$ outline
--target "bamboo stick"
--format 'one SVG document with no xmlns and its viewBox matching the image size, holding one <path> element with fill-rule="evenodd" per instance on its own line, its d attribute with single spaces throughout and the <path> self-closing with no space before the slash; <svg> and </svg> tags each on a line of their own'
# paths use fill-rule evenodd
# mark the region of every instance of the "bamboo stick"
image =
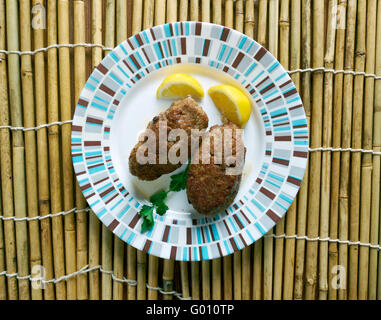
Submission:
<svg viewBox="0 0 381 320">
<path fill-rule="evenodd" d="M 341 156 L 339 152 L 334 152 L 332 155 L 332 168 L 331 191 L 330 216 L 329 237 L 332 239 L 338 239 L 339 204 L 340 160 Z M 332 138 L 332 147 L 337 148 L 341 147 L 341 135 L 343 107 L 343 74 L 336 74 L 334 78 L 333 117 Z M 335 56 L 335 69 L 340 70 L 344 69 L 345 31 L 346 9 L 346 0 L 339 0 L 337 11 L 337 20 Z M 329 253 L 328 270 L 329 274 L 328 287 L 328 299 L 333 300 L 337 299 L 338 290 L 333 284 L 335 273 L 331 271 L 338 265 L 338 247 L 337 243 L 331 242 L 328 248 Z"/>
<path fill-rule="evenodd" d="M 117 0 L 116 3 L 116 43 L 119 44 L 127 39 L 127 1 Z M 113 265 L 113 269 L 114 273 L 117 278 L 123 278 L 124 274 L 124 260 L 125 244 L 118 236 L 114 235 Z M 123 283 L 113 280 L 113 300 L 121 300 L 123 297 Z M 134 29 L 141 29 L 141 19 L 134 22 L 139 24 L 137 26 L 133 25 Z M 140 19 L 141 17 L 141 13 L 139 13 Z"/>
<path fill-rule="evenodd" d="M 350 205 L 349 228 L 349 237 L 350 241 L 359 241 L 360 204 L 361 180 L 361 153 L 353 153 L 351 159 L 351 188 Z M 352 148 L 361 148 L 362 142 L 363 92 L 364 86 L 364 76 L 355 76 L 354 81 L 353 110 L 352 108 Z M 365 70 L 366 38 L 364 35 L 366 34 L 366 1 L 360 0 L 357 3 L 358 7 L 356 25 L 356 33 L 355 70 L 360 72 Z M 358 253 L 359 248 L 357 244 L 349 247 L 349 268 L 348 299 L 358 299 L 358 278 L 359 274 Z"/>
<path fill-rule="evenodd" d="M 166 13 L 167 14 L 166 21 L 167 23 L 171 22 L 175 22 L 177 19 L 177 0 L 167 0 Z"/>
<path fill-rule="evenodd" d="M 34 131 L 27 131 L 25 134 L 25 151 L 26 169 L 28 217 L 32 218 L 38 216 L 37 183 L 37 170 L 36 147 L 36 136 Z M 32 61 L 31 56 L 25 55 L 21 57 L 21 72 L 24 122 L 24 127 L 35 127 L 33 83 L 33 78 Z M 20 1 L 20 47 L 21 51 L 31 51 L 31 36 L 30 5 L 30 1 Z M 41 255 L 40 238 L 40 229 L 38 221 L 34 221 L 30 221 L 28 225 L 29 229 L 30 254 L 29 261 L 30 270 L 34 270 L 36 266 L 42 265 Z M 32 300 L 42 300 L 42 293 L 41 288 L 34 289 L 32 286 L 31 295 Z"/>
<path fill-rule="evenodd" d="M 307 233 L 308 237 L 313 238 L 318 236 L 319 226 L 320 195 L 321 163 L 321 153 L 312 153 L 310 157 L 309 201 L 309 208 L 307 224 Z M 312 78 L 313 83 L 312 100 L 311 137 L 310 144 L 311 148 L 320 147 L 322 138 L 322 109 L 323 103 L 322 99 L 323 91 L 323 73 L 313 73 Z M 324 29 L 321 27 L 324 23 L 324 3 L 319 1 L 313 3 L 313 33 L 312 68 L 322 67 L 324 63 Z M 306 282 L 305 287 L 306 299 L 310 300 L 315 298 L 317 283 L 317 266 L 318 242 L 308 242 L 306 248 Z"/>
<path fill-rule="evenodd" d="M 100 265 L 100 249 L 99 245 L 100 239 L 100 222 L 98 218 L 92 211 L 89 216 L 89 267 L 91 268 Z M 91 10 L 92 12 L 92 39 L 93 43 L 102 44 L 102 7 L 100 1 L 93 1 Z M 92 300 L 99 300 L 100 296 L 99 285 L 99 270 L 94 270 L 89 273 L 89 298 Z M 101 62 L 102 58 L 102 48 L 98 47 L 94 47 L 92 50 L 92 70 Z"/>
<path fill-rule="evenodd" d="M 180 267 L 181 279 L 181 283 L 182 297 L 185 298 L 190 298 L 189 276 L 188 269 L 188 262 L 184 261 L 180 261 Z"/>
<path fill-rule="evenodd" d="M 381 161 L 381 157 L 373 156 L 372 188 L 371 226 L 370 235 L 370 243 L 374 244 L 381 243 L 381 236 L 379 239 L 378 237 L 380 230 L 379 224 L 380 222 L 380 185 Z M 381 257 L 377 260 L 378 251 L 375 247 L 370 250 L 369 277 L 369 300 L 381 299 Z M 381 150 L 381 131 L 375 129 L 381 127 L 381 84 L 380 80 L 375 80 L 373 126 L 375 130 L 373 132 L 373 150 L 380 152 Z M 381 32 L 377 32 L 376 37 L 376 51 L 375 74 L 381 74 Z M 378 1 L 377 14 L 377 30 L 381 30 L 381 1 Z M 377 276 L 377 262 L 379 271 Z"/>
<path fill-rule="evenodd" d="M 251 256 L 252 246 L 247 246 L 242 251 L 242 297 L 245 301 L 251 298 L 251 280 L 250 282 L 251 274 Z M 250 1 L 246 1 L 245 14 L 245 26 L 244 30 L 246 35 L 252 38 L 254 37 L 254 1 L 248 0 Z"/>
<path fill-rule="evenodd" d="M 3 220 L 0 219 L 0 268 L 1 272 L 5 271 L 5 256 L 4 237 L 3 224 Z M 3 276 L 0 276 L 0 300 L 6 300 L 7 298 L 6 278 L 5 275 L 1 275 Z M 0 215 L 3 215 L 2 209 L 1 188 L 1 183 L 0 185 Z M 2 61 L 0 61 L 0 79 L 3 80 L 3 75 L 2 74 L 1 67 Z M 0 89 L 0 96 L 3 97 L 3 86 L 1 86 Z M 0 59 L 2 59 L 5 57 L 2 55 L 0 55 Z M 0 18 L 2 18 L 1 13 L 1 9 L 0 12 Z M 5 80 L 1 83 L 5 85 Z M 0 38 L 1 40 L 1 35 Z"/>
<path fill-rule="evenodd" d="M 290 29 L 290 69 L 292 70 L 300 68 L 300 41 L 301 27 L 300 23 L 301 19 L 301 3 L 297 0 L 291 0 Z M 291 300 L 293 297 L 295 264 L 295 239 L 285 239 L 284 260 L 284 269 L 283 292 L 283 299 L 287 300 Z M 294 199 L 294 201 L 288 210 L 286 224 L 286 235 L 289 236 L 296 234 L 296 227 L 297 199 Z M 300 73 L 290 75 L 299 93 L 300 91 Z"/>
<path fill-rule="evenodd" d="M 149 262 L 148 263 L 148 282 L 149 286 L 154 287 L 158 287 L 158 268 L 159 260 L 156 256 L 150 255 L 148 257 Z M 157 300 L 158 298 L 158 291 L 153 289 L 148 289 L 148 293 L 147 296 L 148 300 Z"/>
<path fill-rule="evenodd" d="M 192 295 L 192 299 L 195 300 L 200 300 L 200 263 L 197 261 L 192 261 L 191 264 L 191 279 Z"/>
<path fill-rule="evenodd" d="M 307 68 L 311 67 L 311 44 L 312 40 L 311 27 L 311 0 L 302 1 L 301 11 L 302 13 L 302 26 L 301 39 L 302 43 L 301 68 Z M 309 176 L 309 165 L 307 164 L 304 176 L 297 199 L 298 206 L 297 213 L 297 236 L 306 236 L 307 212 Z M 294 299 L 300 300 L 303 299 L 304 280 L 305 250 L 306 242 L 303 238 L 296 241 L 295 264 L 294 297 Z M 310 128 L 311 107 L 311 73 L 303 73 L 301 77 L 301 95 L 306 115 L 308 128 Z"/>
<path fill-rule="evenodd" d="M 210 20 L 210 0 L 201 0 L 201 20 L 199 21 L 209 22 Z"/>
<path fill-rule="evenodd" d="M 131 280 L 137 280 L 136 264 L 137 258 L 137 254 L 136 249 L 131 246 L 127 245 L 127 278 Z M 136 286 L 128 284 L 127 293 L 129 301 L 130 300 L 135 300 L 136 298 Z"/>
<path fill-rule="evenodd" d="M 331 171 L 331 152 L 324 152 L 322 156 L 322 172 L 321 193 L 320 224 L 319 236 L 326 239 L 329 235 L 330 193 Z M 322 143 L 323 147 L 331 147 L 332 141 L 332 127 L 333 89 L 333 74 L 328 73 L 324 75 L 323 127 Z M 324 68 L 332 69 L 334 64 L 336 25 L 336 13 L 333 11 L 337 9 L 337 0 L 330 0 L 328 4 L 327 32 L 326 39 L 326 46 L 324 60 Z M 325 300 L 328 298 L 328 242 L 320 242 L 319 247 L 319 300 Z"/>
<path fill-rule="evenodd" d="M 165 292 L 169 292 L 173 291 L 174 287 L 174 269 L 175 261 L 173 260 L 164 259 L 163 262 L 163 273 L 162 277 L 163 283 L 163 291 Z M 171 300 L 173 299 L 173 295 L 169 294 L 164 294 L 163 297 L 164 300 Z"/>
<path fill-rule="evenodd" d="M 51 209 L 54 213 L 62 211 L 61 195 L 62 195 L 60 171 L 60 165 L 59 138 L 58 125 L 48 127 L 49 157 L 50 193 L 51 197 Z M 58 92 L 57 61 L 57 49 L 53 48 L 48 50 L 48 70 L 47 74 L 48 88 L 48 122 L 54 122 L 59 120 L 58 113 Z M 52 217 L 53 256 L 54 262 L 54 272 L 56 278 L 62 277 L 65 273 L 65 263 L 64 248 L 63 229 L 62 216 Z M 57 43 L 57 5 L 56 1 L 49 0 L 47 8 L 47 44 L 52 45 Z M 63 281 L 56 283 L 56 298 L 60 300 L 66 299 L 66 285 Z"/>
<path fill-rule="evenodd" d="M 153 24 L 158 25 L 163 24 L 165 23 L 166 13 L 166 1 L 164 0 L 156 0 L 155 3 L 155 23 Z"/>
<path fill-rule="evenodd" d="M 143 30 L 147 29 L 153 26 L 154 8 L 154 1 L 152 0 L 145 0 L 144 2 L 144 6 L 143 25 Z"/>
<path fill-rule="evenodd" d="M 3 213 L 4 217 L 10 217 L 14 216 L 13 200 L 12 179 L 11 145 L 10 142 L 10 130 L 3 128 L 5 129 L 0 129 L 1 138 L 0 143 L 0 163 L 3 206 Z M 13 220 L 5 220 L 3 224 L 4 231 L 5 263 L 6 269 L 8 273 L 17 273 L 15 240 L 14 231 L 15 229 Z M 2 60 L 0 63 L 1 88 L 0 119 L 0 125 L 5 126 L 10 124 L 8 105 L 8 90 L 7 86 L 8 82 L 7 73 L 7 67 L 6 60 Z M 5 50 L 5 35 L 6 37 L 5 28 L 5 19 L 6 13 L 4 0 L 0 1 L 0 48 Z M 14 300 L 18 299 L 17 279 L 14 277 L 8 277 L 7 282 L 8 300 Z"/>
<path fill-rule="evenodd" d="M 286 70 L 289 68 L 289 31 L 290 27 L 289 14 L 289 5 L 290 5 L 288 0 L 285 0 L 280 2 L 279 27 L 279 36 L 281 40 L 279 44 L 279 61 Z M 282 298 L 283 267 L 284 245 L 284 238 L 279 238 L 275 240 L 274 271 L 273 299 L 278 300 Z M 275 231 L 276 235 L 283 235 L 285 232 L 285 222 L 287 215 L 280 220 L 275 227 Z"/>
<path fill-rule="evenodd" d="M 254 38 L 255 17 L 254 1 L 255 0 L 249 0 L 245 1 L 245 34 L 250 37 L 253 38 Z"/>
<path fill-rule="evenodd" d="M 235 23 L 234 28 L 238 31 L 243 33 L 244 23 L 244 13 L 243 0 L 238 0 L 236 1 L 235 2 Z"/>
<path fill-rule="evenodd" d="M 349 208 L 348 200 L 349 196 L 349 176 L 350 154 L 349 152 L 342 152 L 341 157 L 340 186 L 339 189 L 339 238 L 342 240 L 348 240 L 348 230 Z M 343 102 L 342 129 L 342 138 L 341 147 L 346 148 L 351 147 L 351 138 L 352 110 L 353 84 L 353 76 L 348 74 L 344 75 Z M 354 62 L 354 46 L 356 19 L 357 2 L 353 0 L 348 0 L 345 49 L 344 70 L 353 70 Z M 339 264 L 349 276 L 348 271 L 348 244 L 339 244 Z M 340 284 L 339 291 L 339 300 L 347 299 L 347 291 L 348 283 Z"/>
<path fill-rule="evenodd" d="M 270 230 L 264 240 L 264 272 L 263 297 L 266 301 L 273 298 L 273 243 L 274 241 L 271 235 L 273 234 L 273 230 Z M 276 57 L 278 56 L 278 24 L 279 0 L 270 0 L 269 3 L 269 9 L 268 44 L 268 48 L 271 53 Z"/>
<path fill-rule="evenodd" d="M 49 173 L 48 156 L 47 128 L 41 128 L 37 133 L 37 149 L 38 171 L 38 188 L 39 210 L 40 216 L 44 216 L 50 213 Z M 36 126 L 47 123 L 46 91 L 45 88 L 45 57 L 43 52 L 35 53 L 34 60 L 35 76 L 34 81 L 35 91 L 39 93 L 35 95 L 36 121 Z M 53 277 L 53 260 L 51 226 L 51 219 L 44 219 L 40 221 L 41 231 L 41 246 L 42 258 L 44 270 L 45 280 L 51 280 Z M 34 46 L 34 50 L 45 47 L 44 39 L 46 34 L 42 28 L 34 28 L 33 32 Z M 51 300 L 55 298 L 54 283 L 45 283 L 43 292 L 45 300 Z M 32 4 L 34 7 L 42 5 L 42 9 L 47 7 L 45 1 L 33 0 Z"/>
<path fill-rule="evenodd" d="M 211 298 L 211 283 L 212 285 L 211 278 L 211 272 L 210 270 L 211 264 L 209 260 L 205 261 L 204 259 L 202 262 L 201 260 L 202 280 L 202 300 L 210 300 Z"/>
<path fill-rule="evenodd" d="M 229 28 L 233 28 L 233 13 L 234 15 L 233 6 L 233 1 L 231 0 L 225 0 L 225 23 L 224 21 L 225 26 Z"/>
<path fill-rule="evenodd" d="M 187 21 L 188 19 L 188 0 L 180 0 L 179 9 L 179 21 Z"/>
<path fill-rule="evenodd" d="M 365 154 L 362 159 L 361 170 L 361 182 L 362 186 L 361 193 L 360 220 L 360 242 L 368 243 L 370 239 L 371 201 L 372 203 L 372 156 L 369 154 Z M 373 127 L 373 111 L 374 89 L 374 78 L 365 78 L 363 121 L 362 144 L 363 149 L 372 149 Z M 369 0 L 367 3 L 366 30 L 366 63 L 365 72 L 370 73 L 374 73 L 375 69 L 375 54 L 377 1 Z M 368 299 L 369 262 L 369 247 L 360 247 L 359 252 L 359 280 L 358 298 L 362 300 Z"/>
<path fill-rule="evenodd" d="M 258 9 L 259 13 L 258 14 L 258 31 L 257 39 L 258 43 L 265 47 L 267 47 L 267 17 L 268 1 L 266 0 L 259 0 Z"/>
<path fill-rule="evenodd" d="M 22 132 L 12 131 L 12 149 L 13 171 L 14 216 L 18 218 L 22 218 L 26 217 L 26 200 L 25 177 L 24 168 L 25 164 L 24 151 L 24 138 Z M 9 102 L 10 106 L 11 124 L 14 126 L 23 126 L 22 115 L 21 87 L 20 78 L 20 63 L 18 55 L 9 55 L 8 60 Z M 15 225 L 17 265 L 17 272 L 21 277 L 29 275 L 28 258 L 27 231 L 27 226 L 25 221 L 17 221 Z M 19 50 L 19 20 L 18 1 L 9 1 L 6 6 L 7 40 L 8 50 Z M 27 279 L 18 279 L 19 299 L 26 300 L 30 299 L 29 282 Z"/>
<path fill-rule="evenodd" d="M 63 166 L 62 174 L 63 190 L 66 190 L 63 194 L 63 210 L 67 211 L 73 208 L 74 204 L 73 189 L 73 173 L 71 161 L 71 146 L 70 142 L 71 136 L 71 124 L 64 124 L 61 129 L 62 168 Z M 70 61 L 69 48 L 59 48 L 59 83 L 61 120 L 66 121 L 71 119 Z M 77 267 L 76 262 L 76 234 L 75 229 L 74 212 L 64 217 L 65 241 L 65 252 L 66 272 L 71 273 L 75 272 Z M 61 0 L 58 3 L 58 43 L 69 43 L 69 1 Z M 67 281 L 67 299 L 74 300 L 77 296 L 76 292 L 77 288 L 76 279 L 72 278 Z M 76 24 L 82 22 L 78 21 Z"/>
<path fill-rule="evenodd" d="M 222 258 L 217 258 L 213 260 L 212 261 L 212 292 L 211 299 L 216 300 L 221 300 L 222 298 L 222 276 L 221 272 L 222 264 Z"/>
<path fill-rule="evenodd" d="M 105 46 L 108 47 L 113 48 L 115 44 L 115 0 L 106 0 L 105 17 Z M 102 224 L 102 232 L 101 255 L 101 261 L 102 269 L 108 271 L 112 271 L 112 266 L 113 262 L 112 255 L 112 233 L 106 226 Z M 111 274 L 107 273 L 102 273 L 101 278 L 101 296 L 103 300 L 112 300 L 112 279 Z M 106 56 L 109 52 L 107 49 L 104 53 Z"/>
<path fill-rule="evenodd" d="M 220 0 L 216 0 L 212 1 L 212 14 L 213 18 L 212 22 L 216 24 L 221 24 L 222 22 L 222 1 Z"/>
<path fill-rule="evenodd" d="M 133 1 L 132 21 L 132 35 L 134 35 L 141 31 L 142 24 L 143 10 L 143 1 L 141 0 L 137 0 Z"/>
</svg>

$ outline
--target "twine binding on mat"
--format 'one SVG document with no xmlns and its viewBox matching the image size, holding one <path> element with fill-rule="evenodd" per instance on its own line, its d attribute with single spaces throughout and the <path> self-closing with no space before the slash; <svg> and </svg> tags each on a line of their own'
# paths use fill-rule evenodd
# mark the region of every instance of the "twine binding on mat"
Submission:
<svg viewBox="0 0 381 320">
<path fill-rule="evenodd" d="M 37 49 L 33 51 L 21 51 L 13 50 L 9 51 L 5 50 L 0 50 L 0 53 L 4 54 L 8 54 L 27 55 L 34 55 L 41 52 L 46 52 L 50 49 L 55 48 L 57 49 L 62 48 L 74 48 L 78 47 L 93 48 L 98 47 L 103 49 L 101 50 L 110 51 L 114 48 L 107 47 L 101 44 L 85 43 L 77 43 L 75 44 L 53 44 L 46 47 Z M 360 74 L 361 76 L 374 78 L 376 80 L 380 80 L 381 76 L 377 76 L 376 74 L 370 74 L 368 73 L 349 70 L 338 70 L 321 67 L 315 68 L 297 69 L 286 71 L 290 74 L 296 73 L 315 72 L 321 71 L 323 72 L 337 74 L 350 74 L 355 76 Z M 244 14 L 237 10 L 236 14 Z M 5 59 L 0 58 L 0 62 Z M 245 22 L 254 22 L 249 20 Z"/>
<path fill-rule="evenodd" d="M 0 276 L 5 276 L 10 278 L 15 276 L 19 280 L 42 281 L 40 282 L 46 284 L 51 283 L 55 284 L 69 279 L 78 275 L 87 273 L 93 271 L 99 270 L 101 273 L 110 274 L 113 280 L 122 283 L 126 283 L 131 286 L 136 286 L 138 281 L 134 280 L 126 279 L 125 277 L 121 278 L 116 277 L 112 270 L 106 270 L 102 269 L 101 264 L 90 268 L 88 264 L 79 270 L 70 274 L 62 276 L 56 279 L 46 280 L 40 277 L 33 277 L 32 275 L 20 276 L 16 273 L 9 274 L 5 271 L 0 272 Z M 146 287 L 147 289 L 159 291 L 162 295 L 173 295 L 182 300 L 191 300 L 191 297 L 184 298 L 181 293 L 174 291 L 164 291 L 164 289 L 160 287 L 155 287 L 151 286 L 146 282 Z"/>
</svg>

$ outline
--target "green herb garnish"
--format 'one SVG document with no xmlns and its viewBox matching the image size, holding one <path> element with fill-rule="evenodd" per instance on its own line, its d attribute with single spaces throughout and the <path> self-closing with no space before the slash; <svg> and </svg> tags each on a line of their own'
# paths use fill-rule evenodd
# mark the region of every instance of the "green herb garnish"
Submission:
<svg viewBox="0 0 381 320">
<path fill-rule="evenodd" d="M 160 191 L 154 194 L 150 198 L 151 206 L 143 205 L 142 209 L 140 210 L 139 215 L 143 217 L 144 220 L 141 226 L 141 232 L 144 232 L 153 228 L 154 223 L 153 216 L 154 210 L 156 207 L 156 213 L 160 215 L 164 215 L 169 208 L 166 204 L 165 201 L 169 192 L 178 192 L 185 189 L 187 181 L 188 173 L 190 163 L 189 161 L 186 168 L 183 172 L 170 176 L 171 180 L 169 190 L 165 191 Z"/>
</svg>

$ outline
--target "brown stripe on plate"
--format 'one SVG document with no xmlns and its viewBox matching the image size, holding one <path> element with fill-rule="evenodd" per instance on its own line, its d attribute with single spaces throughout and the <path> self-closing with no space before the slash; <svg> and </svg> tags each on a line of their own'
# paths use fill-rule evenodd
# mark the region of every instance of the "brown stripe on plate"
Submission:
<svg viewBox="0 0 381 320">
<path fill-rule="evenodd" d="M 266 76 L 263 80 L 256 85 L 256 87 L 258 87 L 268 80 L 269 80 L 269 76 Z"/>
<path fill-rule="evenodd" d="M 278 96 L 273 99 L 269 101 L 268 100 L 268 104 L 269 104 L 276 101 L 276 100 L 281 99 L 281 96 Z"/>
<path fill-rule="evenodd" d="M 86 199 L 90 199 L 91 197 L 95 195 L 95 193 L 91 193 L 93 194 L 90 194 L 85 197 Z"/>
<path fill-rule="evenodd" d="M 260 184 L 261 184 L 263 180 L 262 179 L 258 177 L 256 180 L 257 183 Z"/>
<path fill-rule="evenodd" d="M 88 183 L 88 184 L 81 186 L 80 187 L 81 192 L 82 191 L 87 189 L 92 186 L 91 185 L 91 184 Z"/>
<path fill-rule="evenodd" d="M 199 249 L 200 261 L 204 260 L 203 259 L 202 250 L 201 246 L 197 249 Z"/>
<path fill-rule="evenodd" d="M 148 29 L 150 30 L 151 35 L 154 41 L 155 39 L 156 41 L 156 38 L 153 31 L 153 28 Z"/>
<path fill-rule="evenodd" d="M 275 118 L 281 117 L 288 114 L 286 113 L 288 112 L 284 112 L 284 113 L 278 115 L 272 116 L 270 117 L 274 119 Z"/>
<path fill-rule="evenodd" d="M 173 26 L 171 22 L 169 25 L 169 26 L 171 34 L 172 37 L 174 34 L 173 30 Z"/>
<path fill-rule="evenodd" d="M 304 106 L 301 104 L 298 105 L 294 106 L 289 108 L 289 110 L 293 110 Z"/>
<path fill-rule="evenodd" d="M 292 95 L 297 93 L 297 91 L 295 87 L 294 89 L 289 91 L 284 94 L 284 97 L 288 97 Z"/>
<path fill-rule="evenodd" d="M 220 40 L 222 41 L 226 41 L 229 34 L 230 33 L 230 29 L 226 27 L 224 27 L 222 32 Z"/>
<path fill-rule="evenodd" d="M 196 22 L 195 27 L 195 35 L 199 35 L 197 36 L 201 35 L 201 30 L 202 26 L 201 22 Z"/>
<path fill-rule="evenodd" d="M 170 228 L 169 226 L 166 226 L 163 234 L 162 240 L 163 242 L 167 242 L 168 240 L 168 239 Z"/>
<path fill-rule="evenodd" d="M 195 60 L 196 63 L 199 64 L 200 64 L 200 60 L 201 61 L 199 57 L 198 56 Z"/>
<path fill-rule="evenodd" d="M 275 136 L 275 141 L 291 141 L 291 136 Z"/>
<path fill-rule="evenodd" d="M 82 132 L 82 126 L 72 125 L 72 131 L 81 132 Z"/>
<path fill-rule="evenodd" d="M 192 230 L 191 228 L 187 228 L 186 238 L 186 242 L 188 245 L 192 244 L 192 235 L 191 230 Z"/>
<path fill-rule="evenodd" d="M 263 187 L 261 187 L 259 191 L 265 195 L 272 200 L 275 198 L 275 194 L 270 191 L 267 189 Z"/>
<path fill-rule="evenodd" d="M 141 78 L 140 74 L 136 74 L 136 77 L 139 81 Z"/>
<path fill-rule="evenodd" d="M 75 176 L 79 176 L 88 172 L 84 171 L 80 171 L 82 172 L 78 172 L 74 173 L 77 175 Z"/>
<path fill-rule="evenodd" d="M 307 136 L 294 136 L 294 139 L 306 139 L 309 137 Z"/>
<path fill-rule="evenodd" d="M 94 185 L 96 185 L 108 179 L 108 177 L 106 177 L 96 182 L 94 182 Z"/>
<path fill-rule="evenodd" d="M 104 191 L 105 192 L 100 193 L 100 196 L 103 197 L 105 196 L 112 191 L 116 189 L 112 186 L 111 187 Z"/>
<path fill-rule="evenodd" d="M 99 141 L 84 141 L 83 144 L 85 147 L 89 147 L 100 146 L 101 144 L 101 142 Z"/>
<path fill-rule="evenodd" d="M 271 156 L 270 155 L 272 154 L 270 150 L 266 150 L 265 155 Z"/>
<path fill-rule="evenodd" d="M 176 246 L 172 246 L 171 248 L 170 255 L 170 259 L 175 260 L 173 259 L 177 259 L 176 258 L 177 247 Z"/>
<path fill-rule="evenodd" d="M 231 235 L 231 231 L 229 229 L 225 220 L 223 220 L 223 222 L 227 231 L 229 235 Z"/>
<path fill-rule="evenodd" d="M 86 122 L 95 123 L 93 124 L 98 124 L 102 125 L 103 124 L 103 120 L 96 119 L 91 117 L 87 117 L 86 120 Z"/>
<path fill-rule="evenodd" d="M 135 55 L 130 55 L 129 57 L 133 62 L 137 68 L 138 70 L 142 67 L 140 65 L 134 56 Z"/>
<path fill-rule="evenodd" d="M 105 146 L 104 148 L 104 152 L 105 150 L 106 152 L 110 150 L 110 147 L 109 146 Z"/>
<path fill-rule="evenodd" d="M 160 51 L 162 57 L 165 57 L 161 44 L 161 42 L 158 42 L 158 44 Z"/>
<path fill-rule="evenodd" d="M 181 43 L 181 51 L 182 55 L 185 55 L 186 53 L 186 49 L 187 51 L 186 46 L 186 37 L 185 39 L 184 37 L 180 39 Z"/>
<path fill-rule="evenodd" d="M 244 56 L 245 55 L 241 52 L 239 52 L 237 56 L 232 65 L 233 68 L 237 68 L 237 67 L 240 63 L 242 60 Z"/>
<path fill-rule="evenodd" d="M 172 53 L 171 44 L 169 40 L 167 40 L 167 44 L 169 49 L 169 55 L 172 56 Z"/>
<path fill-rule="evenodd" d="M 287 181 L 295 185 L 299 186 L 301 185 L 301 181 L 290 176 L 288 176 Z"/>
<path fill-rule="evenodd" d="M 134 72 L 125 60 L 123 60 L 123 62 L 132 74 L 134 73 Z"/>
<path fill-rule="evenodd" d="M 234 251 L 238 251 L 238 248 L 233 238 L 230 238 L 229 240 L 232 246 Z"/>
<path fill-rule="evenodd" d="M 111 89 L 106 86 L 107 85 L 101 84 L 100 87 L 101 90 L 105 92 L 111 96 L 114 96 L 115 94 L 115 92 Z"/>
<path fill-rule="evenodd" d="M 113 200 L 118 196 L 118 193 L 115 194 L 115 195 L 110 198 L 110 199 L 105 202 L 105 204 L 107 204 L 111 202 Z"/>
<path fill-rule="evenodd" d="M 260 91 L 261 94 L 263 94 L 275 87 L 275 85 L 276 84 L 272 83 Z"/>
<path fill-rule="evenodd" d="M 105 74 L 109 71 L 108 70 L 103 64 L 99 63 L 97 67 L 96 67 L 101 73 Z"/>
<path fill-rule="evenodd" d="M 204 56 L 208 56 L 210 44 L 211 41 L 208 39 L 207 38 L 204 42 L 204 46 L 202 55 Z"/>
<path fill-rule="evenodd" d="M 140 34 L 136 34 L 135 36 L 137 41 L 140 46 L 143 45 L 143 42 L 140 36 Z"/>
<path fill-rule="evenodd" d="M 284 83 L 280 85 L 280 88 L 282 88 L 290 83 L 291 83 L 292 80 L 290 79 Z"/>
<path fill-rule="evenodd" d="M 144 48 L 142 48 L 143 53 L 149 64 L 151 63 L 149 58 L 148 57 L 148 56 Z"/>
<path fill-rule="evenodd" d="M 130 229 L 131 228 L 135 228 L 136 225 L 140 218 L 140 216 L 137 212 L 129 224 Z"/>
<path fill-rule="evenodd" d="M 213 242 L 214 240 L 215 242 L 215 239 L 212 229 L 211 225 L 208 226 L 211 236 Z"/>
<path fill-rule="evenodd" d="M 127 39 L 127 43 L 128 43 L 132 50 L 134 50 L 134 46 L 132 44 L 129 39 Z"/>
<path fill-rule="evenodd" d="M 287 166 L 289 165 L 289 161 L 287 160 L 276 158 L 274 158 L 273 157 L 272 162 Z"/>
<path fill-rule="evenodd" d="M 181 58 L 179 57 L 176 58 L 176 63 L 179 64 L 181 63 Z"/>
<path fill-rule="evenodd" d="M 266 215 L 272 219 L 275 223 L 279 221 L 280 217 L 274 213 L 270 208 L 266 213 Z"/>
<path fill-rule="evenodd" d="M 224 72 L 228 72 L 229 69 L 226 65 L 223 69 Z"/>
<path fill-rule="evenodd" d="M 217 241 L 217 246 L 220 256 L 222 256 L 223 255 L 221 247 L 219 243 Z"/>
<path fill-rule="evenodd" d="M 144 245 L 143 250 L 144 252 L 148 253 L 151 245 L 152 243 L 152 241 L 148 239 L 147 239 Z"/>
<path fill-rule="evenodd" d="M 289 121 L 284 122 L 275 124 L 273 124 L 273 127 L 277 127 L 285 125 L 289 125 L 290 124 Z"/>
<path fill-rule="evenodd" d="M 272 131 L 270 130 L 271 131 L 266 131 L 266 135 L 268 135 L 268 136 L 272 135 Z"/>
<path fill-rule="evenodd" d="M 245 247 L 247 246 L 247 244 L 242 235 L 240 233 L 239 236 Z"/>
<path fill-rule="evenodd" d="M 199 227 L 201 231 L 202 239 L 203 243 L 206 243 L 205 238 L 204 228 L 203 227 Z"/>
<path fill-rule="evenodd" d="M 259 51 L 258 51 L 254 57 L 257 61 L 261 60 L 263 56 L 267 53 L 267 50 L 265 48 L 261 47 Z"/>
<path fill-rule="evenodd" d="M 109 224 L 109 225 L 108 227 L 110 231 L 112 231 L 119 225 L 119 221 L 115 219 Z"/>
<path fill-rule="evenodd" d="M 115 99 L 113 100 L 113 104 L 118 106 L 120 102 L 119 100 Z"/>
<path fill-rule="evenodd" d="M 243 229 L 244 227 L 238 217 L 236 213 L 234 216 L 233 214 L 233 217 L 240 229 Z"/>
<path fill-rule="evenodd" d="M 307 158 L 307 154 L 308 156 L 307 152 L 299 151 L 294 151 L 293 154 L 293 156 L 303 158 Z"/>
<path fill-rule="evenodd" d="M 79 98 L 77 104 L 82 105 L 80 106 L 87 107 L 89 103 L 89 102 L 83 99 Z"/>
<path fill-rule="evenodd" d="M 244 210 L 240 210 L 240 212 L 247 222 L 249 225 L 251 222 L 248 218 L 243 211 Z"/>
<path fill-rule="evenodd" d="M 104 127 L 104 131 L 106 132 L 110 132 L 110 127 Z"/>
<path fill-rule="evenodd" d="M 255 89 L 251 89 L 249 92 L 251 95 L 255 93 Z M 258 99 L 258 103 L 257 101 L 258 104 L 261 99 Z"/>
</svg>

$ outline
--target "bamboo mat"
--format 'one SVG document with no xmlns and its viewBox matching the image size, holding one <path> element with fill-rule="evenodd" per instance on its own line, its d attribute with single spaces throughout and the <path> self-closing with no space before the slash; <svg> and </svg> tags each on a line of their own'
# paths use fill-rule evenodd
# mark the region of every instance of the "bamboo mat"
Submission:
<svg viewBox="0 0 381 320">
<path fill-rule="evenodd" d="M 380 204 L 381 97 L 381 0 L 255 0 L 238 1 L 102 0 L 86 1 L 0 0 L 0 200 L 0 299 L 381 299 Z M 74 178 L 70 150 L 71 121 L 77 98 L 90 72 L 112 48 L 132 34 L 155 25 L 180 20 L 200 20 L 222 24 L 245 33 L 270 50 L 290 73 L 303 100 L 309 124 L 311 149 L 308 168 L 298 196 L 283 219 L 263 238 L 251 246 L 230 256 L 210 261 L 188 263 L 159 259 L 141 252 L 125 244 L 99 223 L 98 218 L 90 212 Z"/>
</svg>

